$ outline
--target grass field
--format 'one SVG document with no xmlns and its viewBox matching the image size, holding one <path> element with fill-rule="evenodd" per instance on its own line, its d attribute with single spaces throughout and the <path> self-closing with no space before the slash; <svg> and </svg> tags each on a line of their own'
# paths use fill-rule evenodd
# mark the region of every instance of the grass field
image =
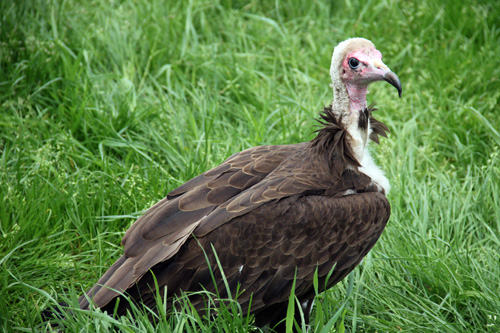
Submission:
<svg viewBox="0 0 500 333">
<path fill-rule="evenodd" d="M 257 145 L 295 143 L 312 139 L 317 123 L 313 120 L 324 105 L 331 103 L 329 67 L 333 46 L 351 36 L 370 38 L 384 55 L 384 61 L 401 79 L 404 90 L 402 100 L 388 84 L 374 84 L 367 101 L 378 103 L 377 117 L 388 125 L 392 134 L 372 150 L 391 182 L 392 215 L 382 238 L 349 279 L 322 295 L 314 316 L 313 330 L 321 331 L 331 318 L 332 331 L 423 332 L 500 332 L 500 1 L 335 1 L 162 1 L 158 0 L 88 1 L 75 0 L 57 1 L 0 1 L 0 331 L 42 331 L 40 311 L 58 301 L 71 301 L 88 288 L 122 252 L 119 242 L 126 229 L 146 209 L 178 185 L 216 165 L 235 152 Z M 231 311 L 212 321 L 201 320 L 186 311 L 153 327 L 144 313 L 115 320 L 101 313 L 79 313 L 66 321 L 67 331 L 182 331 L 252 331 L 245 314 L 231 319 Z"/>
</svg>

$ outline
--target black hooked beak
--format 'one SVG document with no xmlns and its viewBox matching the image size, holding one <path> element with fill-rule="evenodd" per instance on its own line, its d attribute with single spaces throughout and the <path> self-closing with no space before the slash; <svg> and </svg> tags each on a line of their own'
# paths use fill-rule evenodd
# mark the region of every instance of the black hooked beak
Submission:
<svg viewBox="0 0 500 333">
<path fill-rule="evenodd" d="M 401 99 L 402 93 L 402 86 L 400 80 L 396 74 L 392 72 L 389 72 L 384 75 L 384 80 L 391 84 L 392 85 L 398 90 L 399 96 Z"/>
</svg>

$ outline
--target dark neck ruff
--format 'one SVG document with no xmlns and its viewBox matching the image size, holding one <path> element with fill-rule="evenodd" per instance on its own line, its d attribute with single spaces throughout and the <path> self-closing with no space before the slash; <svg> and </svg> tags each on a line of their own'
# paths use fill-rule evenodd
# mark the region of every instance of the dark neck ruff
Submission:
<svg viewBox="0 0 500 333">
<path fill-rule="evenodd" d="M 318 153 L 325 156 L 334 176 L 340 179 L 343 172 L 349 165 L 356 167 L 361 166 L 354 156 L 352 149 L 348 142 L 348 133 L 342 124 L 341 117 L 337 118 L 332 109 L 332 105 L 324 108 L 318 121 L 323 127 L 316 131 L 318 134 L 311 142 L 311 147 L 316 148 Z M 385 124 L 373 118 L 372 113 L 377 110 L 372 105 L 360 112 L 359 122 L 358 125 L 361 129 L 366 130 L 369 123 L 372 131 L 369 138 L 374 142 L 379 143 L 379 135 L 386 137 L 389 130 Z"/>
</svg>

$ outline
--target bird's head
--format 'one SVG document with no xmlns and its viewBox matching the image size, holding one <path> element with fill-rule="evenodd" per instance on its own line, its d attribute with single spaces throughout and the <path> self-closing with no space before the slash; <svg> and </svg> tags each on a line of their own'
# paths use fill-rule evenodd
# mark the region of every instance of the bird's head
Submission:
<svg viewBox="0 0 500 333">
<path fill-rule="evenodd" d="M 381 52 L 377 50 L 372 42 L 366 39 L 360 38 L 351 38 L 339 44 L 334 50 L 331 63 L 330 74 L 332 79 L 334 92 L 334 104 L 336 104 L 342 109 L 348 108 L 352 111 L 358 111 L 366 108 L 366 98 L 367 88 L 370 83 L 383 80 L 388 82 L 397 89 L 401 98 L 402 88 L 401 83 L 397 75 L 391 71 L 382 61 L 382 56 Z"/>
</svg>

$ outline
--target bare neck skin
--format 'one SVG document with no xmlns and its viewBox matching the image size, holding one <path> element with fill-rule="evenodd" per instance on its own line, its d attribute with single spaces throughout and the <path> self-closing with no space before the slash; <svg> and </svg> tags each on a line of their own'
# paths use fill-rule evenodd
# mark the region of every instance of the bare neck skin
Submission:
<svg viewBox="0 0 500 333">
<path fill-rule="evenodd" d="M 366 86 L 362 86 L 350 83 L 346 83 L 346 87 L 349 98 L 351 114 L 354 111 L 358 111 L 363 110 L 367 107 L 366 96 L 368 91 Z"/>
<path fill-rule="evenodd" d="M 343 115 L 339 111 L 339 116 L 342 116 L 344 124 L 346 125 L 352 121 L 357 120 L 359 111 L 361 111 L 367 108 L 366 96 L 368 92 L 367 85 L 362 85 L 355 83 L 343 82 L 340 80 L 343 83 L 340 85 L 334 84 L 334 90 L 333 88 L 334 96 L 333 105 L 333 110 L 344 110 Z M 345 110 L 350 110 L 349 115 L 345 114 Z M 349 120 L 345 118 L 356 118 Z"/>
</svg>

